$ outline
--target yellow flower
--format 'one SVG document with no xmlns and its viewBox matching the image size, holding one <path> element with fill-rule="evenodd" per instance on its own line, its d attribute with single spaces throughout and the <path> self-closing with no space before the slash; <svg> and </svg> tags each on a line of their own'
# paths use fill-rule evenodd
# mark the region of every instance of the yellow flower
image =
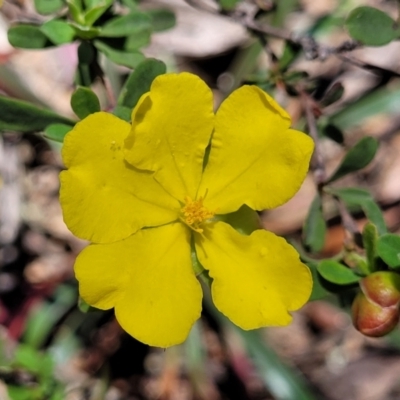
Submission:
<svg viewBox="0 0 400 400">
<path fill-rule="evenodd" d="M 74 266 L 82 298 L 91 305 L 100 309 L 115 308 L 116 318 L 124 329 L 135 338 L 150 345 L 166 347 L 183 342 L 201 312 L 202 290 L 192 266 L 191 247 L 212 279 L 211 294 L 216 307 L 232 321 L 243 329 L 287 325 L 292 320 L 289 312 L 298 309 L 307 301 L 311 291 L 312 282 L 308 268 L 301 263 L 295 250 L 283 239 L 265 230 L 257 230 L 248 236 L 240 234 L 228 224 L 212 216 L 235 212 L 244 204 L 255 210 L 269 209 L 283 204 L 297 192 L 307 172 L 313 147 L 312 140 L 303 133 L 290 129 L 290 117 L 272 98 L 255 86 L 244 86 L 234 92 L 224 101 L 214 116 L 212 92 L 200 78 L 188 73 L 162 75 L 155 79 L 149 92 L 143 95 L 132 113 L 132 125 L 106 112 L 92 114 L 77 124 L 65 139 L 62 156 L 68 170 L 61 172 L 61 203 L 66 224 L 76 236 L 94 242 L 80 253 Z M 211 143 L 210 154 L 206 156 L 206 148 Z"/>
</svg>

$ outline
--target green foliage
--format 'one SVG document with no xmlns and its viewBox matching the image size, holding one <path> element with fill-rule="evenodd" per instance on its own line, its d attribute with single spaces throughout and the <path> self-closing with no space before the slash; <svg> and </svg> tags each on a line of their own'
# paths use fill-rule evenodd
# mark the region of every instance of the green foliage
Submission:
<svg viewBox="0 0 400 400">
<path fill-rule="evenodd" d="M 94 92 L 90 89 L 86 87 L 78 87 L 73 94 L 71 98 L 71 106 L 76 115 L 81 119 L 82 119 L 93 113 L 100 111 L 100 104 L 99 100 Z"/>
<path fill-rule="evenodd" d="M 368 222 L 364 227 L 362 235 L 363 241 L 363 245 L 366 251 L 367 258 L 369 271 L 372 272 L 376 270 L 377 247 L 378 233 L 376 226 L 372 223 Z"/>
<path fill-rule="evenodd" d="M 52 45 L 48 38 L 42 31 L 39 26 L 34 25 L 30 24 L 21 24 L 11 27 L 8 31 L 8 39 L 11 45 L 15 47 L 23 48 L 28 49 L 40 49 L 48 47 Z"/>
<path fill-rule="evenodd" d="M 219 0 L 219 3 L 222 8 L 222 9 L 227 10 L 231 10 L 235 8 L 236 6 L 240 1 L 241 0 Z"/>
<path fill-rule="evenodd" d="M 61 0 L 34 0 L 34 4 L 36 9 L 38 13 L 43 14 L 51 14 L 57 12 L 64 6 L 64 2 Z"/>
<path fill-rule="evenodd" d="M 398 235 L 390 234 L 385 234 L 378 239 L 377 246 L 377 250 L 378 254 L 387 265 L 392 268 L 398 269 L 400 266 L 400 238 Z"/>
<path fill-rule="evenodd" d="M 69 43 L 73 41 L 75 36 L 75 30 L 68 23 L 63 20 L 57 19 L 52 20 L 48 21 L 41 26 L 40 29 L 47 37 L 53 44 L 58 45 Z"/>
<path fill-rule="evenodd" d="M 174 13 L 169 10 L 165 9 L 154 9 L 146 11 L 149 17 L 150 17 L 151 21 L 152 28 L 154 32 L 159 32 L 167 30 L 173 28 L 176 24 L 176 18 Z"/>
<path fill-rule="evenodd" d="M 329 193 L 333 194 L 344 201 L 347 206 L 351 209 L 357 209 L 361 208 L 367 217 L 376 227 L 380 235 L 387 233 L 387 229 L 386 224 L 384 220 L 382 212 L 379 207 L 374 200 L 369 192 L 365 190 L 356 188 L 329 188 Z"/>
<path fill-rule="evenodd" d="M 74 122 L 49 110 L 38 108 L 30 103 L 12 99 L 4 96 L 0 96 L 0 131 L 34 132 L 42 131 L 52 124 L 60 123 L 72 126 Z"/>
<path fill-rule="evenodd" d="M 325 241 L 326 227 L 325 219 L 324 219 L 322 211 L 322 201 L 321 197 L 318 193 L 314 199 L 311 205 L 304 225 L 303 234 L 303 240 L 306 246 L 308 246 L 312 252 L 316 252 L 320 251 L 323 247 Z"/>
<path fill-rule="evenodd" d="M 141 52 L 137 50 L 125 51 L 115 50 L 111 47 L 107 45 L 102 41 L 96 40 L 94 43 L 95 47 L 105 55 L 109 59 L 115 63 L 121 65 L 131 68 L 136 68 L 141 62 L 145 60 L 145 56 Z"/>
<path fill-rule="evenodd" d="M 351 269 L 344 265 L 336 261 L 326 259 L 328 260 L 323 260 L 319 263 L 317 268 L 319 273 L 323 278 L 332 283 L 339 285 L 348 285 L 356 283 L 362 278 Z"/>
<path fill-rule="evenodd" d="M 389 43 L 399 36 L 400 32 L 396 22 L 387 14 L 375 8 L 363 6 L 355 9 L 350 13 L 345 23 L 345 25 L 353 39 L 357 40 L 366 45 L 371 46 L 381 46 Z"/>
<path fill-rule="evenodd" d="M 52 124 L 48 126 L 47 126 L 45 130 L 44 131 L 44 136 L 49 139 L 57 142 L 62 143 L 64 140 L 65 135 L 72 129 L 72 127 L 68 125 L 64 124 Z"/>
<path fill-rule="evenodd" d="M 345 176 L 349 174 L 357 171 L 367 166 L 373 159 L 377 151 L 379 143 L 375 138 L 371 137 L 364 137 L 351 149 L 347 153 L 341 163 L 337 169 L 328 180 L 327 183 L 332 182 Z"/>
<path fill-rule="evenodd" d="M 138 34 L 151 28 L 151 17 L 147 13 L 141 12 L 130 12 L 132 13 L 122 16 L 113 18 L 104 25 L 101 30 L 101 37 L 120 37 L 133 35 Z"/>
<path fill-rule="evenodd" d="M 130 110 L 133 109 L 142 95 L 150 90 L 151 84 L 156 77 L 166 72 L 166 67 L 163 62 L 155 59 L 147 59 L 139 64 L 135 70 L 128 77 L 122 89 L 118 99 L 118 106 L 123 106 Z M 130 113 L 129 115 L 129 121 L 130 119 Z"/>
<path fill-rule="evenodd" d="M 260 219 L 257 213 L 246 205 L 243 205 L 239 210 L 233 213 L 227 214 L 223 216 L 222 220 L 230 225 L 242 234 L 246 235 L 250 235 L 252 232 L 261 227 Z"/>
</svg>

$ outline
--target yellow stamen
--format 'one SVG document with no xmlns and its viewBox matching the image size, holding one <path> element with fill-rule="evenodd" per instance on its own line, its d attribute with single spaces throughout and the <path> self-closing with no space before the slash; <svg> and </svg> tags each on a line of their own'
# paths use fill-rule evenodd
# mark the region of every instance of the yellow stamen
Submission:
<svg viewBox="0 0 400 400">
<path fill-rule="evenodd" d="M 192 200 L 188 195 L 185 199 L 185 204 L 181 210 L 183 220 L 190 228 L 199 233 L 203 233 L 203 229 L 200 226 L 202 222 L 213 217 L 214 213 L 205 208 L 203 204 L 203 198 L 201 197 L 197 200 Z"/>
</svg>

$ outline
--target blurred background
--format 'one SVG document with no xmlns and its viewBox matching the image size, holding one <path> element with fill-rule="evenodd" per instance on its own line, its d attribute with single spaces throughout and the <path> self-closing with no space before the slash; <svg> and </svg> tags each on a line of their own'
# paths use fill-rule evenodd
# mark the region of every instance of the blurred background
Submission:
<svg viewBox="0 0 400 400">
<path fill-rule="evenodd" d="M 320 285 L 314 290 L 313 300 L 294 316 L 293 324 L 284 328 L 269 328 L 254 332 L 241 332 L 205 305 L 203 315 L 184 344 L 166 350 L 147 347 L 125 334 L 115 320 L 113 312 L 86 311 L 78 303 L 77 285 L 73 273 L 74 258 L 88 244 L 75 238 L 64 225 L 58 198 L 59 185 L 58 174 L 63 168 L 60 156 L 60 144 L 47 140 L 42 134 L 6 132 L 0 137 L 0 400 L 62 399 L 71 400 L 169 400 L 393 400 L 400 399 L 400 336 L 397 331 L 382 339 L 370 339 L 357 332 L 352 325 L 347 303 L 330 294 Z M 400 44 L 397 40 L 380 47 L 359 47 L 347 53 L 330 54 L 327 49 L 338 46 L 350 39 L 342 23 L 352 9 L 362 4 L 376 7 L 398 19 L 397 1 L 317 0 L 256 0 L 244 2 L 244 6 L 255 4 L 267 14 L 267 23 L 285 33 L 298 32 L 311 34 L 321 47 L 310 45 L 297 55 L 285 72 L 300 82 L 316 102 L 319 117 L 331 131 L 318 142 L 327 174 L 335 170 L 349 147 L 367 134 L 379 140 L 379 152 L 368 167 L 337 182 L 338 187 L 352 186 L 368 189 L 384 211 L 385 220 L 391 232 L 400 233 Z M 304 98 L 280 82 L 276 66 L 284 51 L 284 39 L 271 35 L 265 44 L 256 32 L 248 29 L 240 11 L 234 14 L 218 12 L 212 0 L 144 0 L 139 3 L 143 10 L 161 6 L 175 12 L 176 26 L 152 35 L 151 41 L 143 50 L 146 56 L 163 60 L 170 71 L 190 71 L 202 77 L 214 91 L 216 106 L 235 88 L 244 83 L 256 83 L 270 92 L 292 116 L 294 126 L 307 131 L 304 119 Z M 12 48 L 7 39 L 7 30 L 14 21 L 43 21 L 30 0 L 4 0 L 0 13 L 0 90 L 2 94 L 49 108 L 66 117 L 74 118 L 70 103 L 77 63 L 77 44 L 73 43 L 46 50 L 24 50 Z M 284 206 L 261 214 L 263 226 L 296 244 L 300 243 L 302 227 L 316 191 L 315 171 L 311 172 L 297 195 Z M 328 200 L 323 206 L 328 228 L 325 243 L 313 259 L 333 257 L 342 251 L 347 235 L 337 210 Z M 130 70 L 102 58 L 102 67 L 109 77 L 111 93 L 117 96 Z M 317 104 L 331 87 L 343 88 L 340 96 L 328 105 Z M 110 96 L 99 82 L 92 86 L 104 109 L 108 109 Z M 357 211 L 352 218 L 360 230 L 366 222 L 363 213 Z"/>
</svg>

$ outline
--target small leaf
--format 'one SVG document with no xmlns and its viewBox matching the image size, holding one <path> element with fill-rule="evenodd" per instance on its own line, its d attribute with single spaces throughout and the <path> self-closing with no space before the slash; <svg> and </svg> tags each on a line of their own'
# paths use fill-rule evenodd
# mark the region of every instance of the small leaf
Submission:
<svg viewBox="0 0 400 400">
<path fill-rule="evenodd" d="M 308 262 L 306 263 L 310 270 L 312 275 L 313 286 L 311 295 L 309 301 L 313 301 L 325 298 L 331 293 L 321 284 L 321 276 L 318 274 L 317 269 L 317 265 L 319 265 L 315 262 Z"/>
<path fill-rule="evenodd" d="M 371 137 L 364 137 L 352 148 L 348 151 L 343 160 L 337 169 L 328 180 L 326 183 L 334 181 L 348 174 L 359 170 L 367 166 L 371 162 L 375 155 L 377 151 L 379 143 L 375 138 Z"/>
<path fill-rule="evenodd" d="M 321 106 L 323 107 L 327 107 L 327 106 L 332 104 L 339 100 L 343 95 L 344 93 L 344 88 L 341 82 L 335 82 L 331 87 L 327 89 L 327 90 L 320 101 Z"/>
<path fill-rule="evenodd" d="M 230 225 L 240 233 L 244 235 L 250 235 L 254 231 L 261 228 L 260 219 L 256 211 L 252 210 L 249 206 L 243 205 L 240 209 L 235 212 L 227 214 L 222 216 L 222 220 Z"/>
<path fill-rule="evenodd" d="M 318 252 L 323 248 L 325 240 L 326 228 L 326 224 L 322 212 L 322 203 L 321 198 L 319 194 L 317 194 L 314 199 L 311 205 L 304 225 L 303 234 L 303 238 L 305 245 L 309 247 L 312 252 Z"/>
<path fill-rule="evenodd" d="M 364 6 L 355 9 L 350 13 L 345 23 L 345 25 L 351 37 L 368 46 L 381 46 L 389 43 L 398 37 L 398 29 L 394 20 L 387 14 L 375 8 Z"/>
<path fill-rule="evenodd" d="M 147 10 L 147 13 L 151 19 L 152 28 L 154 32 L 159 32 L 167 30 L 173 28 L 176 24 L 176 19 L 175 15 L 172 11 L 165 9 L 154 9 L 150 10 Z"/>
<path fill-rule="evenodd" d="M 227 11 L 234 9 L 236 6 L 240 1 L 241 0 L 219 0 L 220 6 L 225 10 L 229 10 Z"/>
<path fill-rule="evenodd" d="M 102 4 L 98 6 L 88 10 L 84 15 L 84 21 L 86 26 L 90 27 L 108 10 L 112 4 L 113 0 L 107 0 L 103 2 L 102 3 Z"/>
<path fill-rule="evenodd" d="M 121 105 L 117 105 L 112 112 L 114 115 L 128 122 L 132 121 L 131 120 L 131 117 L 132 109 Z"/>
<path fill-rule="evenodd" d="M 33 132 L 42 131 L 48 126 L 55 123 L 60 123 L 73 126 L 74 122 L 49 110 L 39 108 L 29 103 L 0 96 L 0 131 Z"/>
<path fill-rule="evenodd" d="M 367 258 L 368 262 L 368 268 L 370 272 L 374 272 L 376 269 L 377 247 L 378 234 L 376 226 L 372 222 L 368 222 L 364 227 L 362 235 L 363 241 L 363 245 L 366 251 Z"/>
<path fill-rule="evenodd" d="M 67 0 L 67 4 L 69 12 L 74 22 L 78 24 L 85 24 L 84 15 L 80 2 L 81 1 L 71 0 Z"/>
<path fill-rule="evenodd" d="M 129 14 L 122 16 L 114 18 L 109 21 L 102 27 L 100 36 L 105 37 L 120 37 L 132 35 L 139 33 L 145 29 L 151 29 L 151 20 L 150 16 L 145 13 L 141 12 L 134 12 Z"/>
<path fill-rule="evenodd" d="M 140 63 L 127 79 L 121 91 L 118 101 L 118 105 L 127 107 L 131 110 L 133 109 L 142 95 L 150 90 L 151 84 L 156 77 L 165 73 L 166 71 L 166 65 L 161 61 L 149 58 Z"/>
<path fill-rule="evenodd" d="M 145 59 L 145 56 L 140 52 L 136 50 L 132 50 L 129 52 L 115 50 L 107 45 L 100 41 L 95 41 L 94 44 L 99 51 L 103 52 L 105 56 L 115 63 L 121 65 L 134 69 Z"/>
<path fill-rule="evenodd" d="M 151 39 L 152 29 L 150 28 L 146 28 L 148 29 L 143 29 L 135 34 L 127 37 L 125 43 L 124 47 L 126 51 L 137 50 L 150 44 Z"/>
<path fill-rule="evenodd" d="M 72 42 L 75 35 L 75 31 L 66 21 L 54 19 L 46 22 L 42 25 L 40 29 L 54 44 L 59 45 Z"/>
<path fill-rule="evenodd" d="M 334 125 L 332 124 L 327 124 L 326 126 L 322 128 L 321 133 L 325 136 L 329 138 L 339 144 L 343 144 L 344 142 L 344 136 L 341 130 Z"/>
<path fill-rule="evenodd" d="M 318 265 L 317 269 L 321 276 L 328 281 L 335 284 L 340 285 L 347 285 L 356 283 L 362 278 L 352 270 L 344 265 L 338 262 L 331 260 L 322 260 Z"/>
<path fill-rule="evenodd" d="M 81 39 L 88 40 L 94 39 L 100 35 L 100 28 L 94 27 L 90 27 L 82 25 L 75 23 L 71 23 L 71 27 L 75 30 L 76 36 L 77 36 Z"/>
<path fill-rule="evenodd" d="M 73 128 L 71 126 L 63 124 L 50 124 L 44 131 L 44 137 L 51 140 L 62 143 L 64 140 L 65 135 Z"/>
<path fill-rule="evenodd" d="M 329 188 L 329 193 L 330 193 L 342 199 L 346 203 L 347 207 L 352 208 L 356 207 L 361 208 L 367 217 L 377 228 L 379 234 L 381 235 L 387 233 L 387 228 L 383 216 L 382 212 L 379 207 L 374 200 L 369 192 L 365 190 L 356 188 Z"/>
<path fill-rule="evenodd" d="M 86 87 L 78 87 L 72 95 L 71 100 L 71 106 L 75 114 L 81 119 L 82 119 L 93 113 L 97 112 L 101 110 L 99 101 L 95 93 L 90 89 Z"/>
<path fill-rule="evenodd" d="M 378 254 L 387 265 L 392 268 L 400 268 L 400 236 L 393 234 L 385 234 L 378 239 L 377 250 Z"/>
<path fill-rule="evenodd" d="M 55 13 L 61 9 L 64 5 L 63 1 L 61 0 L 34 0 L 34 4 L 37 12 L 44 15 L 49 14 Z"/>
<path fill-rule="evenodd" d="M 17 48 L 32 49 L 40 49 L 52 46 L 52 43 L 48 39 L 45 34 L 41 31 L 40 26 L 36 25 L 26 24 L 20 24 L 10 28 L 8 31 L 8 39 L 11 45 Z"/>
</svg>

